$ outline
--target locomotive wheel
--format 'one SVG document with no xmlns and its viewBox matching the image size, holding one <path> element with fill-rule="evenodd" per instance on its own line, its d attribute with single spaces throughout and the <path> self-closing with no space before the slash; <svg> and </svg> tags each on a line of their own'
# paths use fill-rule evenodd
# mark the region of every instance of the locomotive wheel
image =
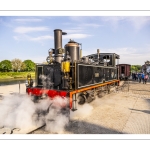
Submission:
<svg viewBox="0 0 150 150">
<path fill-rule="evenodd" d="M 86 100 L 88 104 L 89 103 L 93 101 L 93 98 L 89 95 Z"/>
<path fill-rule="evenodd" d="M 78 98 L 78 102 L 79 100 L 78 104 L 83 105 L 85 103 L 86 99 L 85 95 L 79 95 Z"/>
<path fill-rule="evenodd" d="M 98 97 L 99 98 L 103 98 L 101 97 L 105 96 L 105 92 L 103 91 L 99 91 L 97 95 Z"/>
<path fill-rule="evenodd" d="M 110 93 L 110 85 L 107 85 L 107 89 L 109 95 Z"/>
</svg>

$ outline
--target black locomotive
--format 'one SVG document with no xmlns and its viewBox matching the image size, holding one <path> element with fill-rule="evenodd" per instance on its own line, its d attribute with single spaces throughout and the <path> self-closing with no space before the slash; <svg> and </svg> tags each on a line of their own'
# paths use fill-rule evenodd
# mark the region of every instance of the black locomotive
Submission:
<svg viewBox="0 0 150 150">
<path fill-rule="evenodd" d="M 54 49 L 49 49 L 49 55 L 46 60 L 47 60 L 48 64 L 40 64 L 36 65 L 36 79 L 35 88 L 31 84 L 27 86 L 27 93 L 32 95 L 35 100 L 44 96 L 48 97 L 51 99 L 58 95 L 62 97 L 69 97 L 68 101 L 70 107 L 73 111 L 77 109 L 77 104 L 83 104 L 86 102 L 90 102 L 95 99 L 96 95 L 100 97 L 105 88 L 109 91 L 111 85 L 119 85 L 118 75 L 117 68 L 115 63 L 117 58 L 119 60 L 119 55 L 112 53 L 100 53 L 100 50 L 98 49 L 96 54 L 92 54 L 87 56 L 82 57 L 82 44 L 76 42 L 71 39 L 62 49 L 62 35 L 68 34 L 59 29 L 55 29 L 54 32 Z"/>
</svg>

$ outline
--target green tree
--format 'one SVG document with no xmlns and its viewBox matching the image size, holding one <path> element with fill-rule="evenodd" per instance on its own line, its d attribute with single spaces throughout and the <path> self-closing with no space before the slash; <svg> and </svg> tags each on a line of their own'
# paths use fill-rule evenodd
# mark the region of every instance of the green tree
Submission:
<svg viewBox="0 0 150 150">
<path fill-rule="evenodd" d="M 132 65 L 131 68 L 131 72 L 139 72 L 141 69 L 141 65 Z"/>
<path fill-rule="evenodd" d="M 35 63 L 33 61 L 29 60 L 25 60 L 23 63 L 27 66 L 26 67 L 25 71 L 35 71 Z"/>
<path fill-rule="evenodd" d="M 4 72 L 8 72 L 12 70 L 12 66 L 11 61 L 7 60 L 4 60 L 0 62 L 0 71 Z"/>
<path fill-rule="evenodd" d="M 11 61 L 13 70 L 17 72 L 20 71 L 21 71 L 22 61 L 19 59 L 14 59 Z"/>
<path fill-rule="evenodd" d="M 139 71 L 140 69 L 141 71 L 141 65 L 135 65 Z"/>
</svg>

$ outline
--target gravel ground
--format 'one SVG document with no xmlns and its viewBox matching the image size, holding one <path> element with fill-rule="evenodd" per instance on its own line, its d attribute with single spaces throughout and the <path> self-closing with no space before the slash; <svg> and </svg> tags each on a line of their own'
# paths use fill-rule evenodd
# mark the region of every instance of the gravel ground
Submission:
<svg viewBox="0 0 150 150">
<path fill-rule="evenodd" d="M 125 84 L 124 88 L 121 91 L 117 92 L 112 91 L 111 94 L 108 94 L 101 98 L 97 99 L 90 103 L 90 105 L 93 109 L 90 111 L 86 110 L 84 114 L 82 111 L 80 107 L 77 111 L 80 111 L 82 115 L 78 113 L 74 112 L 75 117 L 71 119 L 68 126 L 63 130 L 62 134 L 149 134 L 150 132 L 150 83 L 144 84 L 133 81 L 130 81 L 129 86 L 129 92 L 128 89 L 128 84 Z M 33 133 L 36 134 L 50 134 L 50 132 L 46 132 L 43 128 Z M 86 111 L 87 113 L 89 115 L 86 115 Z"/>
</svg>

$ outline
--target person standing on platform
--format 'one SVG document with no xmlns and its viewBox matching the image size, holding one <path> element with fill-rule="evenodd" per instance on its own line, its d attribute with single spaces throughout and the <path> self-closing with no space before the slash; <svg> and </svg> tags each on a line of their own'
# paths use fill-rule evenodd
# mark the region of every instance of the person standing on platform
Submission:
<svg viewBox="0 0 150 150">
<path fill-rule="evenodd" d="M 138 73 L 138 77 L 139 83 L 141 83 L 142 75 L 141 73 Z"/>
<path fill-rule="evenodd" d="M 147 73 L 144 78 L 144 82 L 146 85 L 148 78 L 149 80 L 149 77 Z"/>
<path fill-rule="evenodd" d="M 142 75 L 142 79 L 144 85 L 144 78 L 145 76 L 143 72 Z"/>
</svg>

